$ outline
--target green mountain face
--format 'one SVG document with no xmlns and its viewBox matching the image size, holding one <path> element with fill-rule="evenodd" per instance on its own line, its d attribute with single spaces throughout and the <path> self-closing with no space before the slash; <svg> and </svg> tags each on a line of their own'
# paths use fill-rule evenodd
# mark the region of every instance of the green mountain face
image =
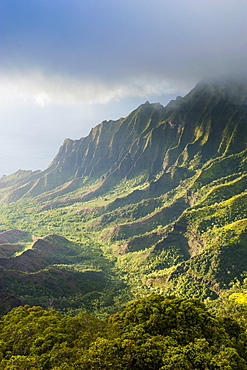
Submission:
<svg viewBox="0 0 247 370">
<path fill-rule="evenodd" d="M 39 304 L 46 308 L 51 300 L 58 309 L 69 310 L 68 300 L 73 302 L 73 312 L 83 307 L 94 313 L 105 315 L 113 312 L 127 300 L 151 293 L 175 294 L 188 298 L 218 298 L 237 280 L 244 281 L 247 261 L 247 84 L 229 80 L 211 83 L 200 82 L 185 98 L 179 97 L 164 107 L 159 104 L 145 103 L 127 116 L 116 121 L 105 121 L 93 128 L 88 136 L 79 140 L 66 139 L 50 166 L 44 171 L 21 171 L 0 179 L 0 232 L 14 229 L 19 232 L 17 239 L 10 241 L 0 238 L 0 266 L 2 273 L 2 293 L 11 294 L 25 304 Z M 27 287 L 25 292 L 20 288 L 24 281 Z"/>
</svg>

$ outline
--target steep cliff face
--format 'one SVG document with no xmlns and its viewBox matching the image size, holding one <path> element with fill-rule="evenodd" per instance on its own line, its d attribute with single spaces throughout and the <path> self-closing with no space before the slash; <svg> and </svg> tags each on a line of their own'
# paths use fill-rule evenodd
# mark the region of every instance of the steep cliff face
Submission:
<svg viewBox="0 0 247 370">
<path fill-rule="evenodd" d="M 111 175 L 114 171 L 119 177 L 134 176 L 138 171 L 146 170 L 148 174 L 154 175 L 159 171 L 169 169 L 173 164 L 193 168 L 197 168 L 207 161 L 217 156 L 232 154 L 241 151 L 246 148 L 247 139 L 246 116 L 246 105 L 247 93 L 245 88 L 240 85 L 233 88 L 231 84 L 213 86 L 201 83 L 184 98 L 177 99 L 164 108 L 159 104 L 152 104 L 146 103 L 142 105 L 127 117 L 114 122 L 104 122 L 92 130 L 88 137 L 77 141 L 66 140 L 49 169 L 49 173 L 56 171 L 67 174 L 67 178 L 73 177 Z"/>
<path fill-rule="evenodd" d="M 103 269 L 102 255 L 113 258 L 118 274 L 128 285 L 133 294 L 145 294 L 151 291 L 168 293 L 172 291 L 190 297 L 216 297 L 237 278 L 242 282 L 247 262 L 246 239 L 247 231 L 247 85 L 231 81 L 210 83 L 200 83 L 186 96 L 170 102 L 166 107 L 146 102 L 126 117 L 115 121 L 104 121 L 93 129 L 88 136 L 79 140 L 66 139 L 50 166 L 45 171 L 29 172 L 21 171 L 0 180 L 0 196 L 2 200 L 1 231 L 6 230 L 9 226 L 26 230 L 35 235 L 53 233 L 77 240 L 86 240 L 91 254 L 95 245 L 104 253 L 98 252 L 96 266 Z M 61 264 L 60 256 L 52 253 L 44 256 L 44 251 L 38 248 L 27 252 L 23 251 L 18 257 L 6 259 L 6 242 L 2 249 L 0 265 L 12 270 L 13 263 L 26 264 L 32 260 L 38 268 L 47 268 L 52 264 Z M 63 263 L 75 260 L 63 252 Z"/>
<path fill-rule="evenodd" d="M 12 181 L 17 187 L 6 199 L 15 200 L 25 197 L 36 196 L 55 189 L 65 184 L 66 192 L 73 190 L 79 186 L 81 182 L 70 182 L 76 179 L 105 179 L 112 176 L 118 179 L 135 177 L 138 173 L 145 171 L 150 178 L 161 171 L 170 171 L 175 166 L 192 170 L 196 170 L 209 160 L 217 157 L 230 155 L 246 149 L 247 137 L 246 117 L 247 113 L 246 102 L 247 97 L 246 86 L 229 82 L 212 84 L 200 83 L 185 98 L 179 98 L 164 107 L 159 104 L 151 104 L 147 102 L 139 107 L 128 116 L 117 121 L 105 121 L 93 128 L 88 136 L 79 140 L 66 139 L 52 163 L 45 171 L 30 174 Z M 9 186 L 8 178 L 1 178 L 1 187 Z"/>
</svg>

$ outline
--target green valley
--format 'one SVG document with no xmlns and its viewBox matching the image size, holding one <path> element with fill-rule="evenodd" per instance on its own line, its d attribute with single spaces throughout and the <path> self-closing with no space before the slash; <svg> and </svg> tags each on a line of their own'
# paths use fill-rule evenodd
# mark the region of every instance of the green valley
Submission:
<svg viewBox="0 0 247 370">
<path fill-rule="evenodd" d="M 247 251 L 247 86 L 233 81 L 210 83 L 200 83 L 186 96 L 170 102 L 166 107 L 146 102 L 126 117 L 115 121 L 104 121 L 93 129 L 87 137 L 77 140 L 66 139 L 50 166 L 44 171 L 20 171 L 0 179 L 0 258 L 2 315 L 17 305 L 39 305 L 45 309 L 53 308 L 71 316 L 86 311 L 102 318 L 124 308 L 126 302 L 151 294 L 174 295 L 184 298 L 197 298 L 206 302 L 211 306 L 234 292 L 245 293 Z"/>
</svg>

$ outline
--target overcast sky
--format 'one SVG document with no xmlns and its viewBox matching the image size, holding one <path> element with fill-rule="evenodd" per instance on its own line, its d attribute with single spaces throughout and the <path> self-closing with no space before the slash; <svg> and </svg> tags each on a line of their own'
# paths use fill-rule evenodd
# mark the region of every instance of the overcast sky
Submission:
<svg viewBox="0 0 247 370">
<path fill-rule="evenodd" d="M 178 95 L 184 95 L 201 79 L 239 74 L 246 75 L 247 69 L 247 0 L 65 0 L 0 0 L 0 175 L 13 173 L 19 169 L 44 169 L 49 165 L 66 137 L 77 139 L 88 135 L 90 129 L 102 121 L 125 116 L 139 105 L 147 100 L 165 105 Z"/>
</svg>

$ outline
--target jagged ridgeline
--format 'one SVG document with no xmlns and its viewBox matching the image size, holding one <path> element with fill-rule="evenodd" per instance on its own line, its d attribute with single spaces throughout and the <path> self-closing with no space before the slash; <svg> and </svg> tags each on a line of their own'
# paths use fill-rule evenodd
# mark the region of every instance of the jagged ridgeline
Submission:
<svg viewBox="0 0 247 370">
<path fill-rule="evenodd" d="M 52 301 L 57 308 L 68 309 L 68 301 L 73 301 L 73 310 L 84 308 L 95 312 L 112 312 L 128 299 L 153 292 L 165 294 L 173 292 L 184 297 L 216 298 L 237 279 L 241 282 L 245 277 L 247 260 L 247 84 L 230 80 L 225 82 L 200 83 L 184 98 L 179 97 L 165 106 L 146 102 L 126 117 L 115 121 L 105 121 L 93 128 L 87 137 L 76 140 L 66 139 L 50 166 L 44 171 L 20 171 L 0 179 L 0 196 L 1 202 L 0 231 L 6 236 L 6 230 L 17 229 L 27 233 L 8 247 L 4 238 L 0 261 L 2 272 L 1 288 L 3 296 L 10 295 L 15 303 L 19 300 L 24 303 L 39 304 L 45 307 Z M 44 243 L 49 243 L 53 246 L 42 250 Z M 46 282 L 53 281 L 53 287 Z M 58 289 L 61 280 L 63 288 Z"/>
</svg>

